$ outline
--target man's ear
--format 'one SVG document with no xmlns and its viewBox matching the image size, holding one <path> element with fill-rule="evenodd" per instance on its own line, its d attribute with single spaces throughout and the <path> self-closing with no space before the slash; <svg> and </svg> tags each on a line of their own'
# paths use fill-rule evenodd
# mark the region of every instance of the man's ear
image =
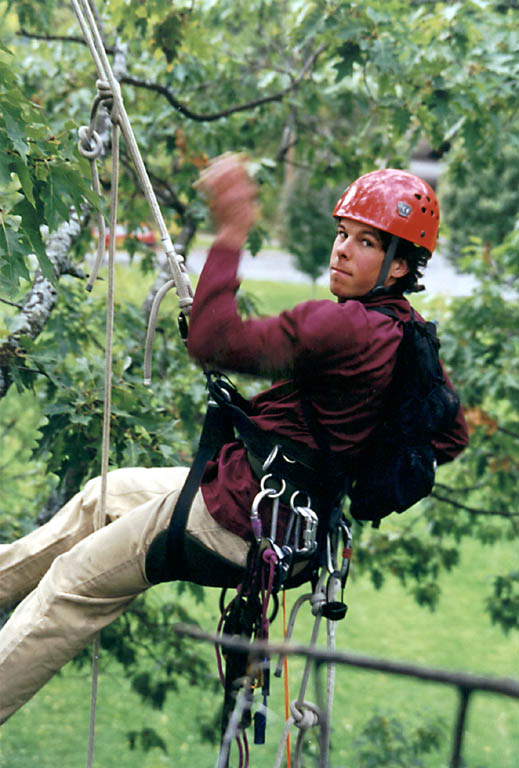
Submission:
<svg viewBox="0 0 519 768">
<path fill-rule="evenodd" d="M 396 258 L 392 261 L 388 276 L 397 279 L 402 277 L 406 275 L 409 271 L 408 265 L 405 259 L 401 258 Z"/>
</svg>

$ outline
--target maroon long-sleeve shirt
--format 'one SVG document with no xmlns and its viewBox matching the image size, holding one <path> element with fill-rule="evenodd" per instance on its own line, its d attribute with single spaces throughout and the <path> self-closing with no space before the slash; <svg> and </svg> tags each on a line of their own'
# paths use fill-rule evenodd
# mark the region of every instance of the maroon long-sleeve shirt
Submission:
<svg viewBox="0 0 519 768">
<path fill-rule="evenodd" d="M 408 300 L 399 294 L 359 300 L 350 299 L 341 304 L 331 300 L 307 301 L 275 317 L 242 319 L 238 313 L 235 296 L 238 285 L 239 251 L 214 246 L 210 251 L 196 289 L 190 320 L 188 350 L 196 360 L 219 369 L 268 377 L 278 382 L 251 400 L 251 417 L 262 429 L 284 435 L 317 449 L 302 411 L 301 389 L 310 394 L 316 416 L 327 433 L 332 450 L 353 458 L 380 421 L 385 392 L 391 380 L 402 330 L 394 319 L 377 312 L 368 311 L 367 306 L 388 306 L 403 320 L 410 320 L 411 310 Z M 216 460 L 208 464 L 202 482 L 202 491 L 208 510 L 221 525 L 243 537 L 249 535 L 251 503 L 258 490 L 258 484 L 252 473 L 242 444 L 237 441 L 224 446 Z M 454 459 L 468 443 L 467 427 L 461 407 L 455 425 L 435 441 L 438 463 Z M 294 380 L 294 387 L 286 387 L 286 380 Z"/>
</svg>

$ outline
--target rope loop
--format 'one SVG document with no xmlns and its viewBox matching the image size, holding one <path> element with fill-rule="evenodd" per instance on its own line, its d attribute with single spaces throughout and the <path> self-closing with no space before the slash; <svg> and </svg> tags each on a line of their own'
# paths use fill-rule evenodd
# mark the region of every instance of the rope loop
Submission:
<svg viewBox="0 0 519 768">
<path fill-rule="evenodd" d="M 290 713 L 296 727 L 302 730 L 306 730 L 319 724 L 321 712 L 318 706 L 304 699 L 302 702 L 296 701 L 292 701 L 290 704 Z"/>
<path fill-rule="evenodd" d="M 78 130 L 79 141 L 78 144 L 78 151 L 85 157 L 90 160 L 94 160 L 101 154 L 103 146 L 101 137 L 95 130 L 91 130 L 88 126 L 81 126 Z"/>
<path fill-rule="evenodd" d="M 109 108 L 110 106 L 109 102 L 113 101 L 113 94 L 112 89 L 110 83 L 106 80 L 102 79 L 98 79 L 96 82 L 96 89 L 100 100 L 106 103 Z"/>
<path fill-rule="evenodd" d="M 182 310 L 191 306 L 193 302 L 193 298 L 189 296 L 185 297 L 178 298 L 178 302 L 177 302 L 180 309 Z M 173 284 L 174 286 L 174 281 Z"/>
<path fill-rule="evenodd" d="M 323 606 L 326 602 L 326 597 L 323 591 L 319 590 L 314 592 L 310 598 L 310 603 L 312 607 L 312 614 L 315 616 L 319 614 Z"/>
<path fill-rule="evenodd" d="M 100 102 L 104 103 L 107 109 L 110 110 L 110 116 L 113 123 L 119 123 L 119 110 L 118 106 L 120 99 L 115 97 L 115 95 L 120 98 L 120 86 L 118 81 L 114 81 L 114 86 L 113 88 L 109 81 L 102 79 L 96 80 L 97 98 Z M 114 88 L 117 88 L 117 93 L 114 95 Z"/>
</svg>

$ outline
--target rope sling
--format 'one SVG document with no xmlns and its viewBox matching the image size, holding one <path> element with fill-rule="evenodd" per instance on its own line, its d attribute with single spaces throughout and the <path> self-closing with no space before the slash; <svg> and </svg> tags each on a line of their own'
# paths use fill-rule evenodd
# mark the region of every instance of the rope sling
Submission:
<svg viewBox="0 0 519 768">
<path fill-rule="evenodd" d="M 95 518 L 95 531 L 103 526 L 106 515 L 107 481 L 109 458 L 112 366 L 112 346 L 114 322 L 114 274 L 118 192 L 119 156 L 119 138 L 122 133 L 158 230 L 172 278 L 156 294 L 150 314 L 146 344 L 144 371 L 144 384 L 151 384 L 151 348 L 160 303 L 167 292 L 175 286 L 178 297 L 181 333 L 187 329 L 187 320 L 193 299 L 193 292 L 181 255 L 175 252 L 128 118 L 118 82 L 112 70 L 92 8 L 92 0 L 71 0 L 74 9 L 97 70 L 97 94 L 92 105 L 90 125 L 79 129 L 79 151 L 90 160 L 93 188 L 100 196 L 100 188 L 97 161 L 102 151 L 102 142 L 96 128 L 98 108 L 103 103 L 111 108 L 112 134 L 112 172 L 106 327 L 106 348 L 101 485 L 100 498 Z M 291 635 L 298 610 L 305 601 L 310 601 L 315 618 L 311 644 L 316 645 L 321 617 L 327 617 L 328 647 L 334 649 L 336 621 L 345 616 L 346 606 L 336 599 L 340 588 L 344 589 L 351 556 L 351 533 L 343 520 L 342 529 L 344 540 L 342 567 L 338 570 L 338 537 L 326 537 L 326 559 L 312 593 L 299 598 L 292 611 L 288 625 L 287 640 Z M 321 729 L 321 768 L 329 765 L 330 731 L 330 717 L 334 683 L 334 666 L 328 666 L 327 700 L 318 707 L 305 699 L 312 663 L 308 658 L 298 696 L 289 706 L 285 678 L 285 705 L 286 721 L 274 768 L 279 768 L 286 747 L 288 768 L 292 766 L 289 736 L 290 727 L 295 726 L 299 731 L 294 757 L 294 768 L 300 768 L 304 733 L 310 727 L 319 725 Z M 261 539 L 261 523 L 258 511 L 260 504 L 270 500 L 272 504 L 271 548 L 263 551 L 262 555 L 267 567 L 268 584 L 263 586 L 261 636 L 268 639 L 267 605 L 274 593 L 274 578 L 283 562 L 282 550 L 274 543 L 281 492 L 263 482 L 272 475 L 265 466 L 261 489 L 253 504 L 251 523 L 256 538 Z M 241 725 L 244 712 L 250 709 L 253 677 L 258 671 L 253 664 L 235 698 L 222 739 L 217 768 L 227 768 L 231 743 L 236 739 L 239 749 L 239 766 L 249 765 L 249 751 L 245 733 Z M 292 515 L 290 523 L 297 553 L 302 554 L 316 545 L 317 517 L 309 501 L 299 505 L 292 499 Z M 92 660 L 92 685 L 87 768 L 93 766 L 98 677 L 99 636 L 94 641 Z M 105 219 L 100 212 L 98 218 L 99 239 L 95 263 L 86 289 L 91 291 L 105 256 Z M 267 691 L 264 684 L 263 703 L 255 717 L 259 744 L 264 742 Z M 264 658 L 259 666 L 262 679 L 268 676 L 269 660 Z M 280 659 L 275 675 L 280 677 L 287 660 Z"/>
</svg>

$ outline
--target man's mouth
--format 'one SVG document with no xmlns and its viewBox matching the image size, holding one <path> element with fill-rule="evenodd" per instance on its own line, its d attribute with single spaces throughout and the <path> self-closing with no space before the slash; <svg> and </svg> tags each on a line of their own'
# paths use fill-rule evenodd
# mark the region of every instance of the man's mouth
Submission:
<svg viewBox="0 0 519 768">
<path fill-rule="evenodd" d="M 348 276 L 352 276 L 352 273 L 343 269 L 340 269 L 340 268 L 336 266 L 332 266 L 331 269 L 332 272 L 335 272 L 344 275 Z"/>
</svg>

